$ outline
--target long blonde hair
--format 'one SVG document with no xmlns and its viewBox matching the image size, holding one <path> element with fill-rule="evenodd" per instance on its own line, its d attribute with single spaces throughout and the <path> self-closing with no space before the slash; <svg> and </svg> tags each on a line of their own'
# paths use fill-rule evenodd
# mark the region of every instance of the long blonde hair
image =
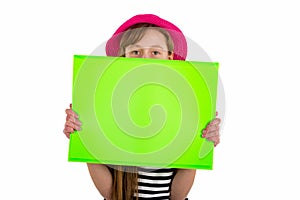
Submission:
<svg viewBox="0 0 300 200">
<path fill-rule="evenodd" d="M 112 196 L 112 200 L 132 200 L 136 193 L 137 195 L 138 193 L 138 178 L 137 167 L 121 166 L 115 166 L 111 169 L 113 181 Z M 136 199 L 138 199 L 138 197 L 136 194 Z"/>
</svg>

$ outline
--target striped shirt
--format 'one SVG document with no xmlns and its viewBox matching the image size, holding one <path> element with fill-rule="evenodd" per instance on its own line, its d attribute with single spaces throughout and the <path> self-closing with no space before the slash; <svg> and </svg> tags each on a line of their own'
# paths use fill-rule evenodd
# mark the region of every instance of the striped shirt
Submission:
<svg viewBox="0 0 300 200">
<path fill-rule="evenodd" d="M 171 183 L 175 173 L 175 169 L 169 168 L 161 168 L 161 169 L 146 167 L 138 167 L 138 194 L 135 194 L 136 197 L 138 195 L 139 200 L 151 199 L 154 200 L 169 200 L 170 198 Z"/>
</svg>

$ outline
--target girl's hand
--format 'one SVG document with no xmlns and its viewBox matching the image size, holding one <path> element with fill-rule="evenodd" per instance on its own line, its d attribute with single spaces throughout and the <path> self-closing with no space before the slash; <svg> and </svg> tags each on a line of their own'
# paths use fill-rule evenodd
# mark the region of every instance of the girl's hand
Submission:
<svg viewBox="0 0 300 200">
<path fill-rule="evenodd" d="M 63 131 L 67 138 L 70 138 L 70 134 L 74 132 L 76 130 L 80 130 L 81 123 L 78 118 L 80 117 L 72 110 L 72 104 L 69 105 L 71 106 L 67 109 L 65 111 L 67 115 L 65 124 L 64 129 Z"/>
<path fill-rule="evenodd" d="M 202 137 L 205 138 L 210 141 L 214 142 L 214 146 L 216 147 L 220 142 L 219 126 L 221 122 L 221 119 L 219 118 L 215 118 L 210 122 L 202 132 Z M 216 117 L 218 114 L 219 113 L 216 113 Z"/>
</svg>

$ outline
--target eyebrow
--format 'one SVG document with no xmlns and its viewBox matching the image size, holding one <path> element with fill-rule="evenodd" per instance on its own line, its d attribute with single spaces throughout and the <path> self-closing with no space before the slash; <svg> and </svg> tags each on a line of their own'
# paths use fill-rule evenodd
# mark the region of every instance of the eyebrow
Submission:
<svg viewBox="0 0 300 200">
<path fill-rule="evenodd" d="M 127 46 L 127 48 L 144 48 L 142 46 L 138 45 L 131 45 Z M 152 45 L 154 46 L 146 47 L 147 48 L 158 48 L 165 49 L 161 46 L 159 45 Z"/>
</svg>

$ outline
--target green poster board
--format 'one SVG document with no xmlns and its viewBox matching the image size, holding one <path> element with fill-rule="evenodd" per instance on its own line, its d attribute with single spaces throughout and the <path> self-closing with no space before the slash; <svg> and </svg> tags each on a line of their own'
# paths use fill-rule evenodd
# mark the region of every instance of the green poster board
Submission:
<svg viewBox="0 0 300 200">
<path fill-rule="evenodd" d="M 211 120 L 215 118 L 218 77 L 218 63 L 212 62 L 205 62 L 170 60 L 96 56 L 74 55 L 73 72 L 73 95 L 72 99 L 73 109 L 78 115 L 82 123 L 81 130 L 71 134 L 69 146 L 69 161 L 97 163 L 130 166 L 143 166 L 169 168 L 213 169 L 213 143 L 201 137 L 202 131 Z"/>
</svg>

